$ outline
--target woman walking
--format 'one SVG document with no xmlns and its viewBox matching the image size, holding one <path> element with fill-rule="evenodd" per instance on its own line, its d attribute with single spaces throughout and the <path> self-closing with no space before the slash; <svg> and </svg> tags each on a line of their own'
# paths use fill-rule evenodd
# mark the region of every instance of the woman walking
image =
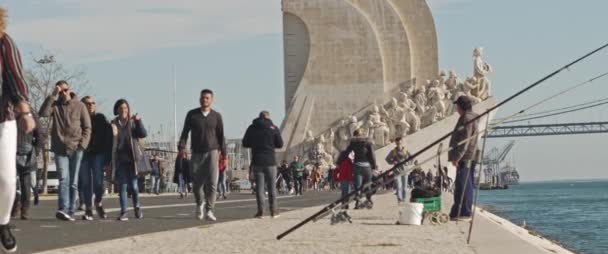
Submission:
<svg viewBox="0 0 608 254">
<path fill-rule="evenodd" d="M 348 154 L 354 151 L 354 164 L 353 168 L 355 181 L 355 187 L 358 192 L 355 209 L 361 209 L 359 202 L 362 194 L 365 193 L 369 209 L 373 206 L 371 199 L 371 193 L 368 192 L 371 187 L 372 175 L 372 170 L 377 168 L 373 147 L 372 143 L 365 137 L 364 138 L 360 129 L 359 129 L 354 131 L 353 136 L 348 147 L 345 152 Z"/>
<path fill-rule="evenodd" d="M 117 180 L 119 185 L 119 196 L 121 211 L 118 221 L 127 221 L 127 188 L 131 191 L 135 216 L 138 220 L 144 217 L 140 207 L 139 199 L 138 176 L 138 172 L 150 172 L 150 166 L 148 161 L 143 154 L 143 150 L 139 144 L 139 140 L 148 136 L 140 117 L 136 114 L 131 117 L 130 110 L 130 106 L 126 100 L 120 99 L 114 104 L 114 113 L 117 117 L 111 122 L 113 134 L 112 159 L 112 179 Z"/>
</svg>

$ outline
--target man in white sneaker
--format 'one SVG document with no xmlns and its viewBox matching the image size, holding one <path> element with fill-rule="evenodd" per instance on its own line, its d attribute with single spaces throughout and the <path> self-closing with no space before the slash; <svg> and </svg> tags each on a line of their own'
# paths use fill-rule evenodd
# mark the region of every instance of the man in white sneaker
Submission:
<svg viewBox="0 0 608 254">
<path fill-rule="evenodd" d="M 225 155 L 225 141 L 222 117 L 221 114 L 211 109 L 214 94 L 210 89 L 205 89 L 201 91 L 199 102 L 201 106 L 188 112 L 185 121 L 178 148 L 181 156 L 185 153 L 185 147 L 189 136 L 191 133 L 191 146 L 192 154 L 191 158 L 193 190 L 197 207 L 196 216 L 199 220 L 205 219 L 211 221 L 216 221 L 213 211 L 217 193 L 220 153 Z"/>
</svg>

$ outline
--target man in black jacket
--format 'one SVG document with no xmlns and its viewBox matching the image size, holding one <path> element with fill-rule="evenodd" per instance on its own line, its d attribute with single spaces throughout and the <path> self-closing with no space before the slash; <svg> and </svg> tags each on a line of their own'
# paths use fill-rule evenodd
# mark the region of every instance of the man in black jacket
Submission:
<svg viewBox="0 0 608 254">
<path fill-rule="evenodd" d="M 80 165 L 79 178 L 79 188 L 83 195 L 83 199 L 80 204 L 84 203 L 86 207 L 85 213 L 82 218 L 88 221 L 93 220 L 92 204 L 93 194 L 95 194 L 95 206 L 98 216 L 102 219 L 106 219 L 107 216 L 103 207 L 102 202 L 104 191 L 104 168 L 107 168 L 111 159 L 112 141 L 112 132 L 111 127 L 105 115 L 101 113 L 96 112 L 96 102 L 91 96 L 85 96 L 81 100 L 85 105 L 90 115 L 92 128 L 90 144 L 85 151 Z"/>
<path fill-rule="evenodd" d="M 283 141 L 279 129 L 273 124 L 267 111 L 262 111 L 258 118 L 254 119 L 252 124 L 247 129 L 242 142 L 244 147 L 251 148 L 252 154 L 252 160 L 251 164 L 256 183 L 256 197 L 258 210 L 255 216 L 257 218 L 263 218 L 264 194 L 264 184 L 266 184 L 268 194 L 271 217 L 275 218 L 279 217 L 278 206 L 276 200 L 276 188 L 274 181 L 277 175 L 277 171 L 275 153 L 275 149 L 283 147 Z"/>
</svg>

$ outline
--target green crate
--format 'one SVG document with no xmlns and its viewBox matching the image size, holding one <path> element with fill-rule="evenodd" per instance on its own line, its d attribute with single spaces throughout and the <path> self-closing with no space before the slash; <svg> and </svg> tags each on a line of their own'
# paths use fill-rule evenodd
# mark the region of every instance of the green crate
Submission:
<svg viewBox="0 0 608 254">
<path fill-rule="evenodd" d="M 424 212 L 430 212 L 441 211 L 441 197 L 439 196 L 440 197 L 424 198 L 419 198 L 415 199 L 415 203 L 422 203 L 424 206 Z"/>
</svg>

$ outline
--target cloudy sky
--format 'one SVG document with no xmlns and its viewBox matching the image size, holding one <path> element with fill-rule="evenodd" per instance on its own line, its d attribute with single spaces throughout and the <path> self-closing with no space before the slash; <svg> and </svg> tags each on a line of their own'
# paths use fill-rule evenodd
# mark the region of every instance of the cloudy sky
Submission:
<svg viewBox="0 0 608 254">
<path fill-rule="evenodd" d="M 186 111 L 197 106 L 198 93 L 203 87 L 216 90 L 217 109 L 224 113 L 228 137 L 240 137 L 252 118 L 262 109 L 270 110 L 277 123 L 283 118 L 282 20 L 279 0 L 232 0 L 228 1 L 160 0 L 102 1 L 80 0 L 6 0 L 0 4 L 9 10 L 9 32 L 19 44 L 27 64 L 44 50 L 54 52 L 57 60 L 72 68 L 83 68 L 87 71 L 92 93 L 102 102 L 101 110 L 109 114 L 113 101 L 121 97 L 127 98 L 155 133 L 163 129 L 167 135 L 172 132 L 173 118 L 172 98 L 173 70 L 175 65 L 178 85 L 178 121 L 182 121 Z M 471 73 L 471 52 L 474 47 L 481 46 L 485 48 L 486 59 L 496 70 L 490 77 L 493 83 L 493 92 L 500 100 L 576 58 L 608 41 L 605 26 L 608 22 L 604 12 L 608 7 L 608 0 L 567 1 L 563 0 L 428 0 L 435 18 L 439 41 L 440 69 L 454 69 L 463 77 Z M 512 154 L 524 180 L 579 178 L 608 178 L 604 165 L 603 155 L 608 139 L 608 134 L 570 136 L 519 138 Z M 552 93 L 607 71 L 608 50 L 562 74 L 501 109 L 499 115 L 507 115 Z M 608 97 L 607 79 L 598 81 L 541 106 L 538 111 L 561 107 Z M 605 107 L 535 122 L 563 122 L 608 120 Z M 507 140 L 496 139 L 489 142 L 491 146 L 502 146 Z"/>
</svg>

